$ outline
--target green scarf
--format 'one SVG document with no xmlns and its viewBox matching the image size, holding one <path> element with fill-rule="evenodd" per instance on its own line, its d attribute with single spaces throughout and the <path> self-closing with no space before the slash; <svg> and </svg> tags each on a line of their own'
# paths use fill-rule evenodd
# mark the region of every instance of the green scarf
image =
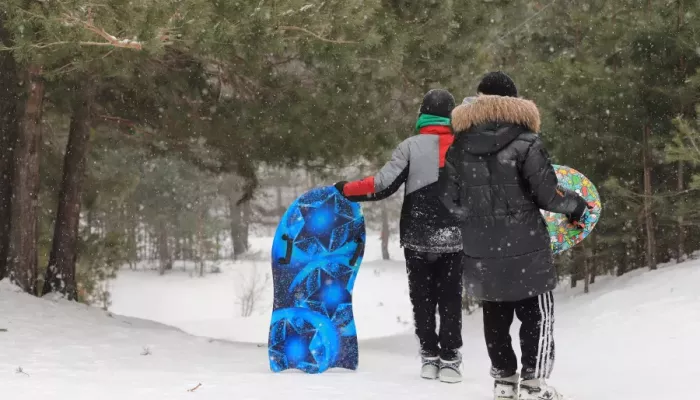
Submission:
<svg viewBox="0 0 700 400">
<path fill-rule="evenodd" d="M 415 129 L 418 130 L 426 126 L 434 125 L 449 126 L 452 124 L 450 118 L 443 117 L 429 114 L 420 114 L 420 115 L 416 123 Z"/>
</svg>

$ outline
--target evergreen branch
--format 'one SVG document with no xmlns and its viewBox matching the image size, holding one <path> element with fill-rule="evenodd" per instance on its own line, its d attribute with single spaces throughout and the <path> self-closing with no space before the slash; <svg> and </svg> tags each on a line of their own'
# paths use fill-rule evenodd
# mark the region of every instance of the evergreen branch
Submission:
<svg viewBox="0 0 700 400">
<path fill-rule="evenodd" d="M 149 140 L 153 140 L 153 128 L 139 123 L 135 121 L 119 117 L 101 114 L 94 117 L 107 123 L 111 123 L 117 126 L 119 131 L 126 134 L 130 139 L 134 139 L 142 142 L 147 138 Z"/>
<path fill-rule="evenodd" d="M 307 29 L 301 27 L 293 26 L 280 26 L 277 30 L 284 31 L 297 31 L 302 32 L 324 42 L 332 43 L 337 44 L 356 44 L 356 41 L 352 41 L 329 39 L 323 37 Z"/>
<path fill-rule="evenodd" d="M 534 14 L 505 34 L 497 38 L 498 39 L 488 46 L 488 48 L 492 47 L 496 42 L 504 42 L 502 41 L 513 33 L 519 30 L 523 26 L 529 23 L 529 22 L 537 17 L 556 2 L 556 0 L 552 0 L 550 3 L 541 8 Z"/>
<path fill-rule="evenodd" d="M 111 121 L 116 123 L 120 125 L 125 125 L 129 127 L 133 127 L 138 124 L 137 123 L 137 122 L 123 118 L 114 116 L 106 115 L 100 115 L 97 117 L 106 121 Z"/>
<path fill-rule="evenodd" d="M 687 137 L 691 143 L 697 154 L 700 155 L 700 148 L 694 139 L 692 134 L 688 133 L 687 132 Z"/>
<path fill-rule="evenodd" d="M 81 20 L 69 13 L 64 13 L 62 21 L 69 25 L 79 24 L 89 31 L 101 37 L 106 40 L 105 42 L 91 41 L 58 41 L 40 44 L 31 44 L 27 47 L 38 49 L 43 49 L 57 46 L 68 45 L 90 46 L 103 47 L 122 48 L 136 50 L 143 50 L 143 44 L 139 41 L 128 39 L 120 39 L 115 36 L 110 34 L 103 29 L 96 26 L 91 22 Z M 161 30 L 158 37 L 164 45 L 172 44 L 169 40 L 171 30 Z M 0 51 L 14 51 L 22 48 L 22 46 L 9 47 L 0 45 Z"/>
<path fill-rule="evenodd" d="M 80 46 L 115 46 L 111 43 L 105 42 L 81 41 L 77 42 L 65 41 L 59 41 L 55 42 L 41 44 L 32 44 L 27 47 L 41 49 L 57 46 L 65 45 L 76 44 Z M 18 46 L 10 47 L 0 45 L 0 51 L 14 51 L 22 48 L 22 46 Z M 123 46 L 116 46 L 119 47 L 125 47 Z"/>
<path fill-rule="evenodd" d="M 690 188 L 682 190 L 663 194 L 657 194 L 659 193 L 648 195 L 643 194 L 630 190 L 629 190 L 624 194 L 630 197 L 641 198 L 639 199 L 647 198 L 653 200 L 658 199 L 671 198 L 685 195 L 691 193 L 696 192 L 700 190 L 700 188 Z"/>
<path fill-rule="evenodd" d="M 265 0 L 260 0 L 259 4 L 258 5 L 253 11 L 254 12 L 250 14 L 250 17 L 253 17 L 257 11 L 258 12 L 260 10 Z"/>
<path fill-rule="evenodd" d="M 70 14 L 66 13 L 64 16 L 64 22 L 71 24 L 72 23 L 76 23 L 81 25 L 88 30 L 105 39 L 107 42 L 99 44 L 103 46 L 111 46 L 119 48 L 125 48 L 137 50 L 142 50 L 143 46 L 140 42 L 127 39 L 120 39 L 108 33 L 103 29 L 97 27 L 90 22 L 81 20 Z"/>
</svg>

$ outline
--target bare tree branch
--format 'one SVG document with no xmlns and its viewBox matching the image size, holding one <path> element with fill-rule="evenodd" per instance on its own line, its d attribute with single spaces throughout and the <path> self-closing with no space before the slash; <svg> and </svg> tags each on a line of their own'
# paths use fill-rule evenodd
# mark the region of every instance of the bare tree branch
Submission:
<svg viewBox="0 0 700 400">
<path fill-rule="evenodd" d="M 109 45 L 120 48 L 126 48 L 138 50 L 142 50 L 143 46 L 140 42 L 127 39 L 120 39 L 106 32 L 104 29 L 96 27 L 91 21 L 83 21 L 68 13 L 64 13 L 64 22 L 71 24 L 80 24 L 88 30 L 105 39 L 107 42 L 101 45 Z"/>
<path fill-rule="evenodd" d="M 137 40 L 125 39 L 121 39 L 107 32 L 102 28 L 98 27 L 93 24 L 91 15 L 88 16 L 89 20 L 87 21 L 82 20 L 70 13 L 64 13 L 61 21 L 69 25 L 80 25 L 89 31 L 105 39 L 105 42 L 91 41 L 80 41 L 76 42 L 68 41 L 61 41 L 39 44 L 33 44 L 28 47 L 42 49 L 56 46 L 76 44 L 80 46 L 91 46 L 121 48 L 136 50 L 143 50 L 143 44 Z M 161 29 L 159 35 L 160 40 L 165 44 L 170 44 L 169 37 L 171 32 L 166 29 Z M 0 45 L 0 51 L 14 51 L 20 47 L 8 47 Z"/>
<path fill-rule="evenodd" d="M 304 28 L 295 26 L 280 26 L 277 30 L 284 31 L 297 31 L 305 33 L 308 35 L 312 36 L 317 39 L 325 42 L 339 44 L 355 44 L 358 42 L 354 41 L 339 40 L 329 39 L 325 38 L 316 33 Z"/>
<path fill-rule="evenodd" d="M 186 390 L 189 392 L 193 392 L 198 389 L 198 388 L 202 386 L 202 385 L 203 384 L 199 383 L 194 387 L 193 388 Z"/>
</svg>

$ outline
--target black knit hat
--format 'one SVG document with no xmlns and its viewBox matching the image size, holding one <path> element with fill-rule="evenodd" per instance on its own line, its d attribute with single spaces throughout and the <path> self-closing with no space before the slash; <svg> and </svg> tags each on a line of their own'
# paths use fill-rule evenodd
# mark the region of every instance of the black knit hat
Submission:
<svg viewBox="0 0 700 400">
<path fill-rule="evenodd" d="M 477 91 L 479 93 L 487 95 L 493 95 L 513 97 L 518 97 L 518 94 L 516 86 L 512 79 L 502 71 L 498 71 L 494 72 L 491 72 L 485 75 L 478 86 Z"/>
<path fill-rule="evenodd" d="M 427 114 L 449 118 L 450 118 L 451 113 L 455 106 L 455 99 L 449 91 L 441 89 L 433 89 L 426 93 L 423 99 L 419 112 L 422 114 Z"/>
</svg>

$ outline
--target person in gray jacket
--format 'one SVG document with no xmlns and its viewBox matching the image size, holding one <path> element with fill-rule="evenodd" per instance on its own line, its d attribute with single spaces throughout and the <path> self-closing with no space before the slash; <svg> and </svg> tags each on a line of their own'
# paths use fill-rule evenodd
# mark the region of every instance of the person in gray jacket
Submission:
<svg viewBox="0 0 700 400">
<path fill-rule="evenodd" d="M 424 96 L 416 126 L 417 135 L 404 140 L 394 151 L 390 161 L 384 165 L 377 174 L 354 182 L 338 182 L 335 187 L 351 201 L 376 201 L 389 197 L 405 184 L 405 190 L 400 222 L 400 241 L 405 253 L 409 284 L 409 292 L 414 311 L 415 332 L 419 339 L 422 358 L 421 377 L 428 379 L 438 379 L 452 383 L 461 381 L 461 355 L 459 351 L 462 345 L 461 329 L 462 325 L 461 301 L 462 297 L 462 241 L 457 220 L 442 203 L 440 199 L 439 179 L 443 172 L 446 152 L 454 139 L 450 125 L 450 114 L 455 105 L 454 97 L 447 90 L 431 90 Z M 436 307 L 440 316 L 439 333 L 436 333 Z"/>
</svg>

